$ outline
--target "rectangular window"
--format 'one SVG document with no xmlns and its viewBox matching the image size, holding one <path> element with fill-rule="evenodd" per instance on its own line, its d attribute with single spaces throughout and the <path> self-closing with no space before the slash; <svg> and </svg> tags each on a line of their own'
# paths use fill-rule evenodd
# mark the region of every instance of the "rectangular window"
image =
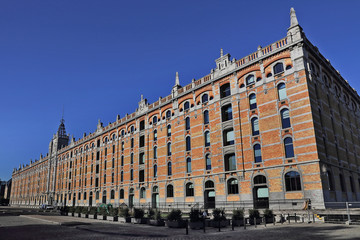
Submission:
<svg viewBox="0 0 360 240">
<path fill-rule="evenodd" d="M 140 122 L 140 131 L 144 130 L 145 128 L 145 121 L 143 120 L 141 121 Z"/>
<path fill-rule="evenodd" d="M 145 145 L 145 136 L 140 136 L 139 143 L 139 147 L 144 147 Z"/>
<path fill-rule="evenodd" d="M 145 178 L 144 174 L 144 170 L 140 170 L 139 173 L 139 182 L 144 182 Z"/>
<path fill-rule="evenodd" d="M 144 164 L 145 162 L 145 156 L 144 152 L 143 152 L 139 154 L 139 164 Z"/>
</svg>

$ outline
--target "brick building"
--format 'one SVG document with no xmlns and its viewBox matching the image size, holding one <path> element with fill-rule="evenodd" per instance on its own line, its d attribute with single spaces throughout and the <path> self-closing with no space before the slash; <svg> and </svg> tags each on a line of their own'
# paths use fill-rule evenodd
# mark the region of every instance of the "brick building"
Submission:
<svg viewBox="0 0 360 240">
<path fill-rule="evenodd" d="M 209 74 L 181 88 L 178 73 L 170 95 L 150 104 L 142 97 L 135 112 L 104 127 L 100 121 L 95 132 L 76 141 L 66 134 L 63 119 L 49 146 L 49 153 L 38 160 L 14 170 L 11 203 L 15 205 L 38 205 L 43 203 L 63 205 L 95 205 L 103 202 L 115 205 L 147 205 L 155 207 L 184 205 L 210 208 L 227 205 L 266 208 L 273 208 L 290 203 L 294 206 L 309 199 L 315 208 L 325 208 L 329 202 L 360 201 L 360 149 L 359 110 L 360 98 L 356 92 L 306 38 L 296 18 L 295 11 L 291 8 L 290 23 L 286 37 L 266 47 L 258 47 L 257 51 L 239 60 L 230 59 L 230 55 L 221 53 L 219 58 L 215 60 L 216 66 Z"/>
</svg>

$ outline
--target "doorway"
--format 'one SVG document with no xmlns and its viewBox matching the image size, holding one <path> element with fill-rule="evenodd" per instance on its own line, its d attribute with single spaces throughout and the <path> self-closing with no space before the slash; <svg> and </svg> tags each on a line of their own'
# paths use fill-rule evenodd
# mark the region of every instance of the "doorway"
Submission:
<svg viewBox="0 0 360 240">
<path fill-rule="evenodd" d="M 210 180 L 205 182 L 204 200 L 204 208 L 206 209 L 210 209 L 215 208 L 216 205 L 215 196 L 214 182 Z"/>
<path fill-rule="evenodd" d="M 152 200 L 152 208 L 159 208 L 159 196 L 158 187 L 156 186 L 153 187 Z"/>
<path fill-rule="evenodd" d="M 264 209 L 269 208 L 269 193 L 267 184 L 266 177 L 262 175 L 259 175 L 255 177 L 253 181 L 254 185 L 253 190 L 253 196 L 254 208 L 257 209 Z"/>
</svg>

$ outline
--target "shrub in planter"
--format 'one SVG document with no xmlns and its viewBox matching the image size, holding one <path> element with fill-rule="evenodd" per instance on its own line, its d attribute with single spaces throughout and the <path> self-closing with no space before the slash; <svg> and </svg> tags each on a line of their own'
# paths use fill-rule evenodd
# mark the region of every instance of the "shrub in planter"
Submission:
<svg viewBox="0 0 360 240">
<path fill-rule="evenodd" d="M 146 219 L 144 217 L 144 211 L 143 209 L 135 208 L 133 210 L 133 216 L 132 214 L 133 218 L 131 220 L 132 223 L 139 223 L 143 224 L 146 223 Z"/>
<path fill-rule="evenodd" d="M 155 213 L 151 215 L 151 218 L 149 218 L 148 222 L 150 225 L 159 226 L 164 226 L 165 224 L 165 222 L 163 218 L 162 220 L 161 214 L 162 213 L 158 210 L 153 212 Z M 149 217 L 149 212 L 148 215 Z"/>
<path fill-rule="evenodd" d="M 214 209 L 212 213 L 213 217 L 213 220 L 211 222 L 211 226 L 214 227 L 219 227 L 220 224 L 220 227 L 225 227 L 229 225 L 229 221 L 227 220 L 225 216 L 225 212 L 224 209 Z"/>
<path fill-rule="evenodd" d="M 112 208 L 112 206 L 109 210 L 109 213 L 107 217 L 107 220 L 112 221 L 118 221 L 118 209 L 116 208 Z"/>
<path fill-rule="evenodd" d="M 68 216 L 74 216 L 75 211 L 75 207 L 71 206 L 70 208 L 69 206 Z"/>
<path fill-rule="evenodd" d="M 82 211 L 82 207 L 78 206 L 76 206 L 75 209 L 75 215 L 76 217 L 80 217 L 80 215 Z"/>
<path fill-rule="evenodd" d="M 233 225 L 236 226 L 243 226 L 244 224 L 244 210 L 242 209 L 235 209 L 234 211 L 233 209 L 232 222 L 233 220 Z"/>
<path fill-rule="evenodd" d="M 249 209 L 249 222 L 252 226 L 253 225 L 255 224 L 254 219 L 256 219 L 256 224 L 260 224 L 261 223 L 260 214 L 258 210 L 256 209 Z"/>
<path fill-rule="evenodd" d="M 265 209 L 263 213 L 263 215 L 265 219 L 266 223 L 273 223 L 274 219 L 274 215 L 272 210 L 268 209 Z"/>
<path fill-rule="evenodd" d="M 189 226 L 192 229 L 202 229 L 204 224 L 202 220 L 202 216 L 200 210 L 192 208 L 189 214 L 190 219 Z"/>
<path fill-rule="evenodd" d="M 98 210 L 97 219 L 104 220 L 106 220 L 106 218 L 108 214 L 108 212 L 106 208 L 104 207 L 99 207 Z"/>
<path fill-rule="evenodd" d="M 169 214 L 167 217 L 166 225 L 171 228 L 182 228 L 186 226 L 186 222 L 182 219 L 182 214 L 181 210 L 177 209 L 173 209 Z"/>
<path fill-rule="evenodd" d="M 150 219 L 154 219 L 155 211 L 151 208 L 149 208 L 147 212 L 147 218 Z"/>
<path fill-rule="evenodd" d="M 88 217 L 92 219 L 97 219 L 97 208 L 95 207 L 91 207 L 89 211 Z"/>
<path fill-rule="evenodd" d="M 88 217 L 88 213 L 89 213 L 88 207 L 83 207 L 81 213 L 81 217 L 83 218 L 87 218 Z"/>
<path fill-rule="evenodd" d="M 68 215 L 69 209 L 69 207 L 65 206 L 63 207 L 61 207 L 60 210 L 60 214 L 63 215 Z"/>
<path fill-rule="evenodd" d="M 131 222 L 130 214 L 129 212 L 129 208 L 125 207 L 121 208 L 119 208 L 118 211 L 118 217 L 119 215 L 118 221 L 121 222 Z"/>
</svg>

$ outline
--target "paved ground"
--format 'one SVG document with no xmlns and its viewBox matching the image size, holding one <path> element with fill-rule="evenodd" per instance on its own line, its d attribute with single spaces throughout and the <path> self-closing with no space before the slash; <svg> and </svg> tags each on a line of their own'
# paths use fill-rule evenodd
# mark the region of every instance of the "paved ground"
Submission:
<svg viewBox="0 0 360 240">
<path fill-rule="evenodd" d="M 265 228 L 263 225 L 256 228 L 248 226 L 246 230 L 239 227 L 232 231 L 231 227 L 225 228 L 220 232 L 213 228 L 207 228 L 205 233 L 201 230 L 193 230 L 189 229 L 189 235 L 185 235 L 185 229 L 172 229 L 165 227 L 157 227 L 146 225 L 137 225 L 125 223 L 112 223 L 104 221 L 63 216 L 59 216 L 51 213 L 37 213 L 39 212 L 17 209 L 8 209 L 0 208 L 0 240 L 15 239 L 99 239 L 103 240 L 108 239 L 251 239 L 249 240 L 262 238 L 271 239 L 302 239 L 360 239 L 360 226 L 351 225 L 353 226 L 316 223 L 314 224 L 301 223 L 297 224 L 285 224 L 269 225 Z"/>
</svg>

